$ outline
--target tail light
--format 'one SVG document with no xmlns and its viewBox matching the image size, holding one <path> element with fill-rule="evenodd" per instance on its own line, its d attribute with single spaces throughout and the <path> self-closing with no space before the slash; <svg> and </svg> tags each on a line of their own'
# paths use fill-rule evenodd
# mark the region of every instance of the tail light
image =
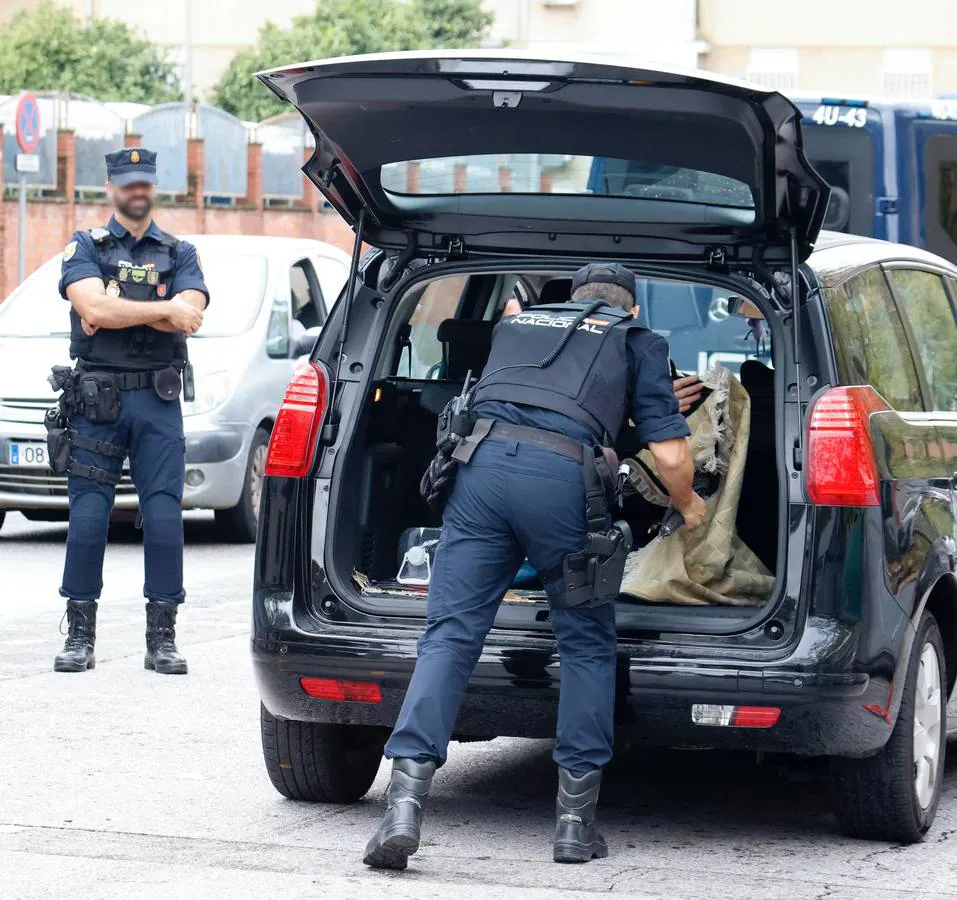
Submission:
<svg viewBox="0 0 957 900">
<path fill-rule="evenodd" d="M 692 720 L 694 724 L 706 726 L 716 726 L 746 728 L 771 728 L 780 720 L 781 709 L 776 707 L 767 707 L 701 704 L 692 704 Z"/>
<path fill-rule="evenodd" d="M 272 431 L 265 467 L 265 474 L 271 476 L 304 477 L 311 467 L 317 438 L 328 404 L 329 381 L 325 370 L 320 364 L 310 361 L 299 366 L 287 388 Z"/>
<path fill-rule="evenodd" d="M 807 490 L 813 504 L 836 506 L 878 506 L 880 502 L 878 474 L 870 427 L 870 415 L 890 408 L 879 394 L 869 386 L 834 387 L 820 395 L 813 405 L 809 415 L 807 450 Z"/>
<path fill-rule="evenodd" d="M 301 677 L 300 684 L 305 693 L 314 698 L 326 700 L 350 702 L 381 703 L 381 688 L 376 682 L 361 682 L 309 677 Z"/>
</svg>

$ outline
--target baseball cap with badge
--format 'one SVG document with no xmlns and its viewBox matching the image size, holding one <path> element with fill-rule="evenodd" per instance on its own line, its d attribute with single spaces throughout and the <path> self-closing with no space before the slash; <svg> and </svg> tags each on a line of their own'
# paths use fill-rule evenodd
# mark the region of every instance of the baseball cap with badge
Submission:
<svg viewBox="0 0 957 900">
<path fill-rule="evenodd" d="M 118 187 L 122 187 L 138 183 L 157 184 L 156 169 L 156 153 L 142 148 L 124 148 L 105 155 L 108 180 Z"/>
<path fill-rule="evenodd" d="M 637 299 L 636 288 L 636 275 L 624 265 L 608 263 L 593 263 L 583 267 L 576 272 L 572 281 L 572 293 L 582 286 L 591 283 L 601 283 L 617 285 L 631 294 L 633 301 Z"/>
</svg>

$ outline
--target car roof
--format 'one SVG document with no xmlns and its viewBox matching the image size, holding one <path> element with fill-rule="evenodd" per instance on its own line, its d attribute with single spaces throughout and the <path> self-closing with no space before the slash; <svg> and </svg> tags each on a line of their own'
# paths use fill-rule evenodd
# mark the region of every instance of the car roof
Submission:
<svg viewBox="0 0 957 900">
<path fill-rule="evenodd" d="M 807 262 L 824 286 L 832 286 L 843 281 L 858 271 L 880 263 L 905 262 L 946 270 L 957 277 L 957 267 L 943 258 L 920 248 L 852 234 L 822 231 L 816 241 L 814 251 Z"/>
</svg>

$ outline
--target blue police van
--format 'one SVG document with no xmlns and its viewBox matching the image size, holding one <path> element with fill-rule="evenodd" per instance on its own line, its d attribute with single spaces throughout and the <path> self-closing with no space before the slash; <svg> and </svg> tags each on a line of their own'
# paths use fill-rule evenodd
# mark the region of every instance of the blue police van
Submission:
<svg viewBox="0 0 957 900">
<path fill-rule="evenodd" d="M 802 111 L 805 152 L 813 166 L 833 188 L 824 226 L 827 230 L 874 237 L 924 248 L 953 262 L 957 262 L 957 99 L 877 101 L 856 98 L 798 95 L 791 98 Z M 596 158 L 591 171 L 589 191 L 600 194 L 610 193 L 617 178 L 633 182 L 637 173 L 616 171 L 612 162 Z M 683 186 L 668 178 L 666 171 L 644 173 L 664 190 L 680 192 Z"/>
</svg>

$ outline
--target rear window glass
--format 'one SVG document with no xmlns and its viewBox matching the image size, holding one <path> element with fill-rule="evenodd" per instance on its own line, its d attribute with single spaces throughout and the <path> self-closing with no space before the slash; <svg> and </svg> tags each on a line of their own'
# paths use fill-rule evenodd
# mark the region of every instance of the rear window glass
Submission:
<svg viewBox="0 0 957 900">
<path fill-rule="evenodd" d="M 381 167 L 380 180 L 385 191 L 394 195 L 511 194 L 595 195 L 675 201 L 749 209 L 755 208 L 749 185 L 726 176 L 680 167 L 601 157 L 548 154 L 504 154 L 437 158 L 390 163 Z"/>
<path fill-rule="evenodd" d="M 905 332 L 882 269 L 872 269 L 826 291 L 827 309 L 832 331 L 835 354 L 842 383 L 851 385 L 871 384 L 893 408 L 905 411 L 921 409 L 918 376 L 909 350 Z"/>
</svg>

